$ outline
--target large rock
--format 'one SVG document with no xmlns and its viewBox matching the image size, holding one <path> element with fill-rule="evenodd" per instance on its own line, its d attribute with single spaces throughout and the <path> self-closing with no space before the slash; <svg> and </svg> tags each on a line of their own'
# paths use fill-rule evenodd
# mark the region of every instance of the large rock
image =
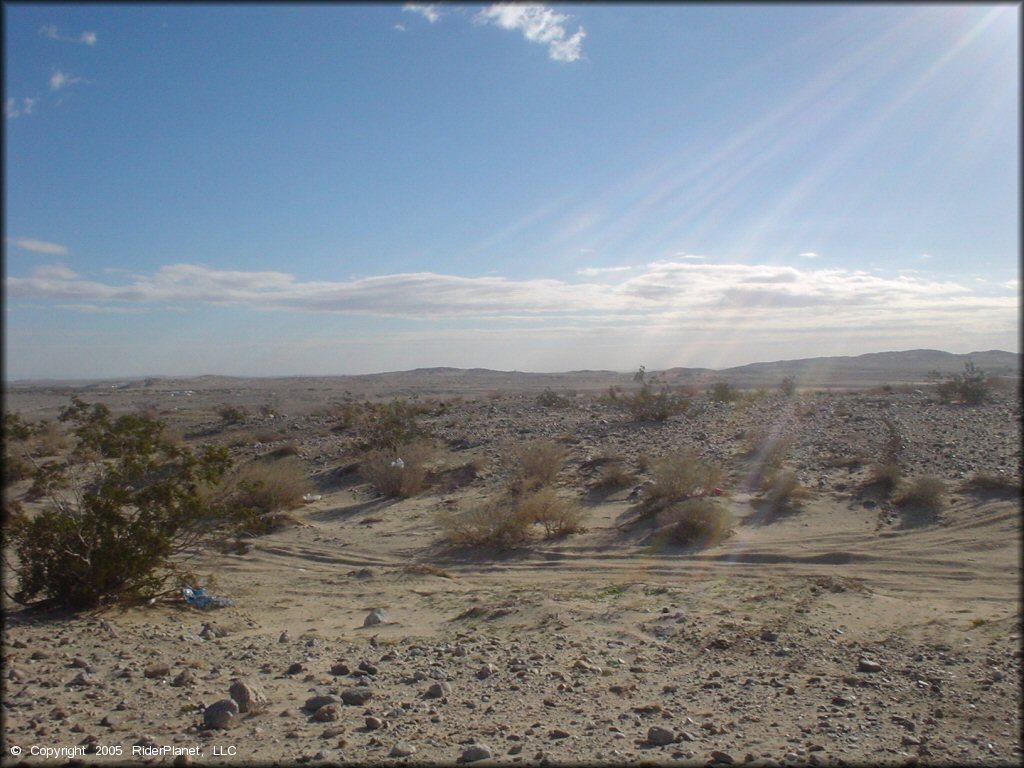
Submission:
<svg viewBox="0 0 1024 768">
<path fill-rule="evenodd" d="M 239 706 L 234 700 L 229 698 L 220 700 L 208 706 L 204 712 L 203 718 L 206 728 L 215 729 L 227 729 L 233 726 L 236 722 L 239 711 Z"/>
<path fill-rule="evenodd" d="M 240 712 L 260 712 L 268 703 L 268 699 L 263 689 L 258 682 L 249 678 L 242 678 L 234 681 L 229 690 L 230 697 L 237 702 Z"/>
<path fill-rule="evenodd" d="M 485 744 L 472 744 L 464 750 L 461 756 L 461 762 L 468 763 L 492 758 L 492 750 Z"/>
<path fill-rule="evenodd" d="M 373 691 L 365 687 L 357 687 L 343 690 L 341 694 L 342 700 L 345 704 L 359 706 L 365 704 L 373 695 Z"/>
</svg>

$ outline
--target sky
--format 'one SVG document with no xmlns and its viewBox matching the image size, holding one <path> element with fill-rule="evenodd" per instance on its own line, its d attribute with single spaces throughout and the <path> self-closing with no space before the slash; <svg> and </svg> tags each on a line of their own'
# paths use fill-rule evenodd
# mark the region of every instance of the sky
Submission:
<svg viewBox="0 0 1024 768">
<path fill-rule="evenodd" d="M 992 349 L 1019 351 L 1020 6 L 1016 5 L 585 5 L 6 4 L 4 11 L 4 379 L 66 379 L 217 374 L 247 376 L 354 374 L 438 366 L 530 371 L 732 366 L 761 361 L 925 348 L 961 353 Z"/>
</svg>

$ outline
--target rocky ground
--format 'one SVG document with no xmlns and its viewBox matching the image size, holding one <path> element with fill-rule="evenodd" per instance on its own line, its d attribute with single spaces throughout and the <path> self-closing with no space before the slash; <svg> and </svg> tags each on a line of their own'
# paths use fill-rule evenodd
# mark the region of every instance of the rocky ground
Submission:
<svg viewBox="0 0 1024 768">
<path fill-rule="evenodd" d="M 189 443 L 224 442 L 241 459 L 293 441 L 320 497 L 293 513 L 298 524 L 254 540 L 240 553 L 199 552 L 193 565 L 211 592 L 231 599 L 232 605 L 201 611 L 174 597 L 150 605 L 77 616 L 8 609 L 4 618 L 4 765 L 76 762 L 448 764 L 458 763 L 835 765 L 888 763 L 1015 765 L 1021 762 L 1020 498 L 1015 494 L 965 490 L 962 482 L 981 472 L 1020 479 L 1020 402 L 1005 392 L 981 407 L 941 404 L 923 390 L 898 391 L 770 393 L 731 404 L 696 396 L 689 411 L 659 424 L 642 424 L 590 393 L 545 407 L 533 391 L 431 399 L 422 416 L 448 474 L 421 495 L 403 501 L 381 498 L 358 476 L 358 435 L 330 408 L 255 416 L 228 428 L 210 411 L 166 408 L 167 416 Z M 452 551 L 444 547 L 436 516 L 441 509 L 467 509 L 499 491 L 508 478 L 513 447 L 537 438 L 555 439 L 570 453 L 557 485 L 585 505 L 585 531 L 505 553 Z M 728 469 L 722 499 L 733 511 L 733 535 L 700 553 L 656 545 L 633 520 L 652 459 L 685 445 Z M 864 486 L 872 462 L 894 454 L 905 476 L 937 475 L 950 489 L 937 519 L 913 519 L 889 497 Z M 798 509 L 776 516 L 760 514 L 751 480 L 761 446 L 779 440 L 808 497 Z M 594 489 L 601 462 L 611 457 L 636 474 L 636 483 L 614 491 Z"/>
</svg>

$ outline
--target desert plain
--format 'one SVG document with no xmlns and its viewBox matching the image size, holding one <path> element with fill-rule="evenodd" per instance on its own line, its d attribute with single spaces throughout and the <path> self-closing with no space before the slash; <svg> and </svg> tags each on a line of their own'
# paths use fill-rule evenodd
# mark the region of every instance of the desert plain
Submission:
<svg viewBox="0 0 1024 768">
<path fill-rule="evenodd" d="M 1021 411 L 1018 364 L 979 406 L 940 400 L 926 370 L 961 371 L 964 357 L 895 353 L 881 359 L 749 370 L 665 372 L 662 382 L 689 395 L 687 407 L 662 421 L 639 420 L 605 394 L 614 385 L 627 397 L 639 386 L 628 373 L 525 374 L 441 369 L 369 376 L 244 379 L 217 377 L 7 385 L 4 408 L 31 422 L 53 418 L 73 394 L 117 412 L 156 412 L 186 445 L 225 444 L 239 464 L 278 451 L 301 463 L 310 491 L 269 533 L 194 552 L 188 564 L 202 587 L 231 604 L 199 610 L 176 591 L 150 603 L 76 613 L 18 607 L 5 595 L 3 651 L 3 764 L 332 764 L 1015 765 L 1021 764 Z M 518 454 L 542 443 L 562 449 L 552 487 L 581 510 L 579 531 L 547 538 L 541 529 L 512 549 L 451 546 L 443 522 L 506 494 Z M 731 514 L 728 535 L 707 547 L 685 546 L 663 536 L 643 510 L 658 459 L 683 449 L 724 470 L 713 498 Z M 360 431 L 347 417 L 360 403 L 414 403 L 431 450 L 424 487 L 408 498 L 385 497 L 363 476 Z M 774 505 L 757 482 L 771 446 L 801 488 L 788 505 Z M 938 478 L 944 490 L 934 510 L 899 504 L 900 490 L 922 476 Z M 883 458 L 897 462 L 902 478 L 890 492 L 870 480 Z M 730 382 L 737 399 L 715 399 L 710 386 Z M 207 711 L 218 705 L 228 711 L 217 728 Z M 9 498 L 24 498 L 28 480 L 9 487 Z M 795 392 L 778 387 L 787 371 L 795 377 Z M 240 419 L 224 419 L 225 405 L 241 411 Z"/>
</svg>

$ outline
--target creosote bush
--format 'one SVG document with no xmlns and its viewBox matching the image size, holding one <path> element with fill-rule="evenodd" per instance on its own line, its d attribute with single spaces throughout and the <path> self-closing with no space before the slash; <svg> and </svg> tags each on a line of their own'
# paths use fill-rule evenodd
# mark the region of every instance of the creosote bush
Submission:
<svg viewBox="0 0 1024 768">
<path fill-rule="evenodd" d="M 864 482 L 864 488 L 877 488 L 888 497 L 898 486 L 902 479 L 902 473 L 898 465 L 894 462 L 890 461 L 885 463 L 876 463 L 872 465 L 868 476 Z"/>
<path fill-rule="evenodd" d="M 999 473 L 978 473 L 964 481 L 960 486 L 961 492 L 985 493 L 1008 498 L 1016 498 L 1020 496 L 1022 488 L 1021 475 L 1010 475 Z"/>
<path fill-rule="evenodd" d="M 386 403 L 366 403 L 358 416 L 356 428 L 364 448 L 371 450 L 392 450 L 427 436 L 426 430 L 418 422 L 423 409 L 410 402 L 395 399 Z"/>
<path fill-rule="evenodd" d="M 964 373 L 957 374 L 947 379 L 940 379 L 935 388 L 941 402 L 948 403 L 956 400 L 968 405 L 975 405 L 983 403 L 990 398 L 992 390 L 991 383 L 986 373 L 977 367 L 969 360 L 965 365 Z"/>
<path fill-rule="evenodd" d="M 273 527 L 273 514 L 298 508 L 303 502 L 303 496 L 311 491 L 312 484 L 298 459 L 292 456 L 277 458 L 271 456 L 253 460 L 238 467 L 213 496 L 221 507 L 230 510 L 240 532 L 261 534 L 269 532 Z"/>
<path fill-rule="evenodd" d="M 774 510 L 792 509 L 809 496 L 808 490 L 801 485 L 795 472 L 788 470 L 779 470 L 765 477 L 762 483 L 760 491 L 760 500 L 766 502 Z"/>
<path fill-rule="evenodd" d="M 643 500 L 644 510 L 649 514 L 659 511 L 675 503 L 694 497 L 711 495 L 724 478 L 724 471 L 719 467 L 705 462 L 690 448 L 656 459 L 651 467 L 653 476 L 651 484 L 646 487 Z"/>
<path fill-rule="evenodd" d="M 658 513 L 656 520 L 658 526 L 656 538 L 666 538 L 673 543 L 701 547 L 714 545 L 728 536 L 732 517 L 731 512 L 711 498 L 691 498 L 672 505 Z"/>
<path fill-rule="evenodd" d="M 13 599 L 26 604 L 42 599 L 74 609 L 93 608 L 116 599 L 129 600 L 156 594 L 176 571 L 172 560 L 226 524 L 219 511 L 206 504 L 203 489 L 218 483 L 230 463 L 226 450 L 209 447 L 197 453 L 162 441 L 163 421 L 143 415 L 124 415 L 115 419 L 103 404 L 90 405 L 74 396 L 69 407 L 62 408 L 59 421 L 71 423 L 76 440 L 73 459 L 50 464 L 52 476 L 46 494 L 48 506 L 33 518 L 15 511 L 7 522 L 7 538 L 15 557 L 9 564 L 19 583 Z M 64 493 L 60 486 L 71 486 L 73 492 Z"/>
</svg>

